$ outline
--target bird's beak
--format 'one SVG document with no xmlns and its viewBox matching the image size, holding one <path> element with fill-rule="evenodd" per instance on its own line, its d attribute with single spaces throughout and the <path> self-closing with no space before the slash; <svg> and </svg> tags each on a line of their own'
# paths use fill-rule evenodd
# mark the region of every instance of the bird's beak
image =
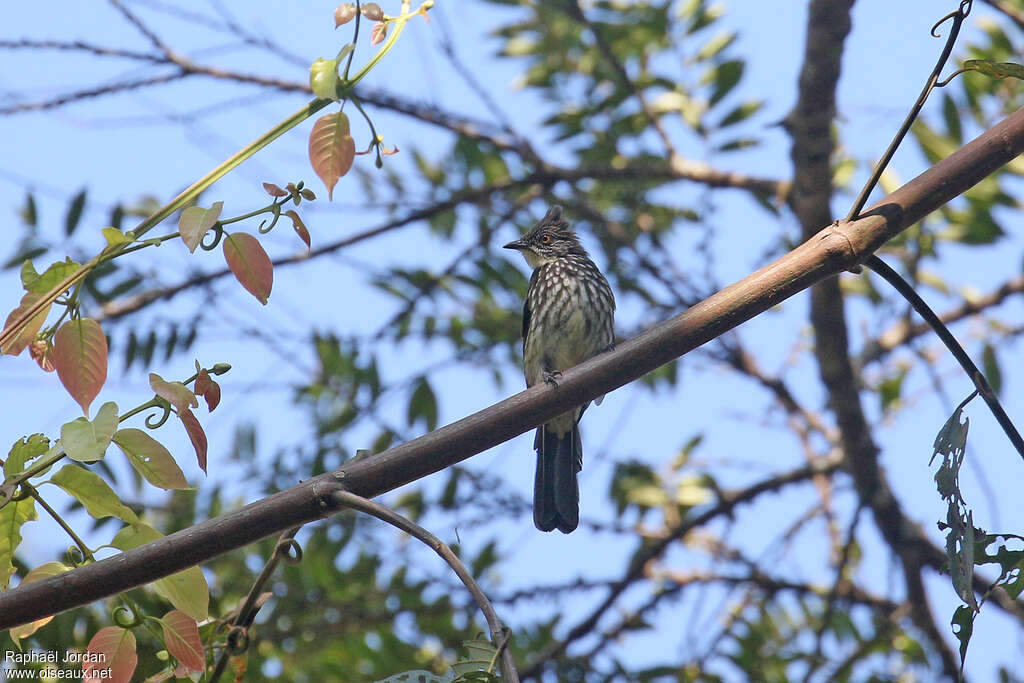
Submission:
<svg viewBox="0 0 1024 683">
<path fill-rule="evenodd" d="M 508 249 L 523 250 L 527 248 L 521 239 L 510 242 L 502 247 Z"/>
</svg>

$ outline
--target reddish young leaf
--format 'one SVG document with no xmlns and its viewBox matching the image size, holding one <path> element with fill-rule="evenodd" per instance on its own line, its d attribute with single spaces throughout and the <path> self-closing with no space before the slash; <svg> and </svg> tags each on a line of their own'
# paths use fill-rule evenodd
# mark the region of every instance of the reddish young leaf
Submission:
<svg viewBox="0 0 1024 683">
<path fill-rule="evenodd" d="M 280 187 L 275 184 L 271 183 L 263 182 L 262 184 L 264 188 L 270 196 L 277 198 L 284 197 L 288 196 L 289 193 Z"/>
<path fill-rule="evenodd" d="M 221 390 L 219 385 L 210 375 L 206 369 L 200 369 L 195 383 L 196 393 L 203 396 L 207 403 L 209 412 L 212 412 L 219 404 L 221 397 Z"/>
<path fill-rule="evenodd" d="M 97 683 L 113 681 L 117 683 L 129 683 L 137 665 L 136 640 L 131 631 L 119 627 L 111 626 L 99 630 L 90 641 L 87 650 L 89 654 L 95 654 L 98 661 L 87 661 L 83 663 L 84 682 Z"/>
<path fill-rule="evenodd" d="M 181 213 L 179 221 L 179 231 L 183 240 L 190 252 L 194 252 L 207 231 L 211 229 L 218 220 L 223 208 L 223 201 L 218 201 L 213 204 L 210 209 L 195 206 L 184 209 Z"/>
<path fill-rule="evenodd" d="M 43 324 L 52 306 L 48 303 L 38 314 L 31 319 L 8 344 L 1 349 L 3 354 L 10 355 L 18 355 L 28 346 L 32 343 Z M 5 328 L 26 311 L 43 296 L 41 293 L 29 292 L 23 296 L 19 305 L 8 317 L 5 323 Z"/>
<path fill-rule="evenodd" d="M 386 37 L 388 25 L 386 22 L 380 21 L 374 25 L 371 34 L 371 45 L 375 45 L 383 42 Z"/>
<path fill-rule="evenodd" d="M 61 382 L 70 394 L 81 406 L 87 416 L 89 406 L 104 384 L 107 373 L 107 356 L 108 350 L 106 338 L 98 322 L 91 319 L 76 319 L 65 322 L 58 330 L 54 339 L 53 362 Z"/>
<path fill-rule="evenodd" d="M 317 198 L 314 192 L 308 188 L 304 188 L 300 191 L 300 195 L 305 199 L 309 201 L 313 201 Z"/>
<path fill-rule="evenodd" d="M 155 373 L 149 373 L 149 379 L 150 385 L 154 392 L 158 396 L 165 399 L 173 406 L 179 410 L 198 407 L 198 401 L 194 393 L 190 390 L 181 382 L 167 382 Z"/>
<path fill-rule="evenodd" d="M 292 220 L 294 230 L 307 247 L 307 249 L 311 248 L 311 240 L 308 230 L 295 210 L 289 210 L 284 213 Z"/>
<path fill-rule="evenodd" d="M 55 370 L 52 354 L 53 350 L 53 343 L 47 340 L 37 340 L 31 344 L 29 348 L 31 356 L 44 371 L 51 372 Z"/>
<path fill-rule="evenodd" d="M 179 410 L 178 414 L 195 449 L 197 457 L 198 464 L 205 474 L 207 470 L 207 451 L 208 445 L 207 438 L 203 429 L 198 420 L 189 409 Z"/>
<path fill-rule="evenodd" d="M 356 16 L 357 11 L 355 5 L 351 3 L 342 3 L 335 9 L 334 16 L 336 28 L 349 22 Z"/>
<path fill-rule="evenodd" d="M 308 149 L 311 166 L 328 189 L 329 199 L 333 199 L 333 190 L 338 180 L 350 170 L 355 156 L 355 144 L 350 132 L 348 118 L 343 112 L 326 115 L 317 120 L 310 135 Z"/>
<path fill-rule="evenodd" d="M 196 621 L 183 612 L 177 610 L 173 610 L 165 615 L 161 620 L 165 645 L 169 653 L 184 667 L 190 671 L 202 672 L 205 668 L 205 658 L 201 639 Z"/>
<path fill-rule="evenodd" d="M 265 305 L 271 292 L 273 281 L 273 266 L 268 256 L 257 239 L 246 233 L 239 232 L 225 235 L 223 243 L 224 256 L 230 269 L 242 286 Z"/>
<path fill-rule="evenodd" d="M 381 21 L 383 18 L 383 12 L 380 6 L 377 3 L 372 2 L 361 5 L 361 12 L 366 19 L 373 21 Z"/>
</svg>

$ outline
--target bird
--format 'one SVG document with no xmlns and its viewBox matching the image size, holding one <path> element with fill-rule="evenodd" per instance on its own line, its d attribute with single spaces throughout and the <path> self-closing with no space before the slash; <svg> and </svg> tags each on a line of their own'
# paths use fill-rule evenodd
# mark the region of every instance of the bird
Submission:
<svg viewBox="0 0 1024 683">
<path fill-rule="evenodd" d="M 614 346 L 614 321 L 615 299 L 607 280 L 592 260 L 563 215 L 562 206 L 551 207 L 535 226 L 519 239 L 503 246 L 520 252 L 533 270 L 524 302 L 522 320 L 524 374 L 528 388 L 542 381 L 556 386 L 562 372 Z M 534 525 L 545 533 L 556 528 L 567 534 L 577 528 L 579 521 L 579 495 L 577 475 L 582 468 L 583 457 L 579 422 L 587 403 L 552 419 L 537 428 L 534 445 L 537 455 L 533 507 Z"/>
</svg>

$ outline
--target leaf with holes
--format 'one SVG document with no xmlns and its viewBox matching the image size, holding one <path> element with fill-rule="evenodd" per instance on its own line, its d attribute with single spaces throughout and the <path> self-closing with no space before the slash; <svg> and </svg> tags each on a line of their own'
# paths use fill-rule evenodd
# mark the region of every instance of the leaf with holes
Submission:
<svg viewBox="0 0 1024 683">
<path fill-rule="evenodd" d="M 20 330 L 16 336 L 0 349 L 5 355 L 18 355 L 32 342 L 43 325 L 52 305 L 48 304 L 38 313 Z M 43 297 L 41 293 L 29 292 L 23 296 L 19 305 L 8 317 L 4 326 L 6 328 L 17 318 L 27 311 L 30 307 Z"/>
<path fill-rule="evenodd" d="M 104 384 L 107 373 L 107 360 L 108 348 L 106 338 L 98 322 L 91 319 L 75 319 L 65 322 L 58 330 L 54 339 L 53 362 L 61 382 L 68 392 L 82 408 L 84 413 L 88 415 L 89 406 Z"/>
<path fill-rule="evenodd" d="M 311 239 L 308 230 L 295 210 L 289 210 L 284 213 L 292 220 L 294 230 L 300 238 L 306 245 L 307 249 L 311 248 Z"/>
<path fill-rule="evenodd" d="M 24 524 L 39 518 L 35 509 L 35 499 L 28 497 L 21 500 L 16 500 L 9 502 L 0 509 L 0 590 L 7 590 L 10 578 L 16 570 L 13 564 L 14 554 L 22 540 L 21 529 Z"/>
<path fill-rule="evenodd" d="M 129 428 L 117 431 L 113 436 L 113 440 L 125 454 L 136 471 L 153 485 L 166 490 L 175 489 L 189 489 L 188 484 L 181 470 L 167 449 L 147 433 L 139 429 Z"/>
<path fill-rule="evenodd" d="M 213 204 L 209 210 L 196 205 L 182 210 L 179 220 L 179 230 L 182 239 L 189 250 L 193 254 L 206 232 L 210 230 L 218 220 L 223 208 L 223 201 L 218 201 Z"/>
<path fill-rule="evenodd" d="M 189 409 L 179 410 L 179 416 L 194 447 L 196 452 L 198 465 L 205 474 L 207 470 L 207 454 L 208 442 L 204 431 L 198 420 Z"/>
<path fill-rule="evenodd" d="M 239 232 L 225 236 L 223 244 L 224 255 L 230 269 L 240 283 L 263 304 L 267 303 L 273 284 L 273 266 L 268 256 L 257 239 L 246 233 Z"/>
<path fill-rule="evenodd" d="M 21 270 L 21 278 L 23 286 L 27 292 L 46 293 L 80 268 L 80 264 L 67 258 L 63 261 L 59 261 L 52 264 L 41 274 L 37 273 L 30 260 L 24 263 Z"/>
<path fill-rule="evenodd" d="M 317 120 L 310 135 L 308 150 L 312 168 L 328 189 L 329 199 L 333 200 L 333 190 L 338 180 L 350 171 L 355 155 L 355 144 L 351 135 L 348 117 L 342 112 L 326 115 Z"/>
<path fill-rule="evenodd" d="M 87 652 L 95 657 L 88 657 L 82 666 L 85 681 L 112 681 L 116 683 L 129 683 L 137 665 L 136 640 L 131 631 L 115 626 L 101 628 L 89 642 Z"/>
<path fill-rule="evenodd" d="M 205 668 L 205 659 L 203 647 L 196 621 L 186 614 L 178 610 L 173 610 L 165 615 L 160 621 L 163 632 L 164 642 L 168 652 L 183 666 L 190 671 L 202 672 Z"/>
<path fill-rule="evenodd" d="M 6 461 L 3 466 L 3 471 L 6 477 L 11 478 L 25 471 L 28 464 L 48 451 L 50 447 L 50 440 L 43 433 L 38 433 L 18 439 L 11 447 Z"/>
</svg>

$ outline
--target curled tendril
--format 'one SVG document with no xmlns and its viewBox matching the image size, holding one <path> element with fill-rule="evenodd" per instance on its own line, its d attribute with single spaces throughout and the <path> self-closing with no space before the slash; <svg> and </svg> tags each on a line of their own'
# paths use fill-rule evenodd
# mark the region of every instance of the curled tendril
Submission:
<svg viewBox="0 0 1024 683">
<path fill-rule="evenodd" d="M 951 12 L 939 19 L 933 26 L 931 30 L 931 35 L 936 38 L 941 37 L 937 30 L 942 24 L 952 19 L 955 19 L 961 22 L 969 15 L 972 7 L 973 0 L 962 0 L 958 9 Z"/>
<path fill-rule="evenodd" d="M 281 204 L 275 202 L 270 205 L 268 211 L 273 214 L 273 218 L 270 221 L 268 226 L 267 223 L 267 219 L 261 222 L 258 227 L 258 232 L 261 234 L 265 234 L 271 231 L 278 221 L 281 215 Z"/>
<path fill-rule="evenodd" d="M 301 547 L 297 541 L 291 538 L 279 541 L 275 549 L 275 553 L 287 564 L 298 564 L 302 559 L 303 554 Z"/>
<path fill-rule="evenodd" d="M 154 413 L 147 416 L 144 422 L 147 428 L 152 429 L 157 429 L 163 425 L 169 418 L 171 413 L 171 407 L 169 402 L 161 399 L 159 404 L 152 407 L 162 412 Z"/>
<path fill-rule="evenodd" d="M 204 234 L 200 242 L 200 247 L 207 251 L 211 251 L 217 247 L 221 240 L 224 234 L 224 229 L 222 224 L 218 221 Z M 212 241 L 207 242 L 207 236 L 213 233 Z"/>
<path fill-rule="evenodd" d="M 236 625 L 231 627 L 226 639 L 226 650 L 233 656 L 237 656 L 245 653 L 249 646 L 250 642 L 247 628 Z"/>
<path fill-rule="evenodd" d="M 85 561 L 85 557 L 81 549 L 78 546 L 72 545 L 67 548 L 65 555 L 65 559 L 69 562 L 68 563 L 75 567 L 81 566 Z"/>
<path fill-rule="evenodd" d="M 142 618 L 135 612 L 134 608 L 122 605 L 114 609 L 112 616 L 112 620 L 116 626 L 126 629 L 130 629 L 142 624 Z"/>
</svg>

